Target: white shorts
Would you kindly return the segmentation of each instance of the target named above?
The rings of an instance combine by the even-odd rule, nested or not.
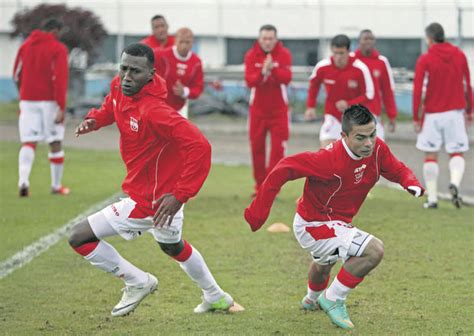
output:
[[[184,215],[184,205],[175,215],[170,226],[165,225],[164,227],[160,228],[154,226],[152,217],[150,216],[143,218],[131,218],[136,202],[129,198],[125,198],[88,217],[88,221],[96,237],[100,239],[114,234],[109,231],[110,226],[115,230],[115,234],[119,234],[123,238],[127,240],[131,240],[139,236],[145,232],[151,232],[157,242],[170,244],[177,243],[181,240]]]
[[[341,138],[341,130],[342,132],[341,124],[338,119],[333,116],[329,114],[325,114],[324,117],[324,121],[322,125],[321,125],[319,137],[320,141],[332,139],[338,140],[337,139]]]
[[[63,123],[57,125],[54,121],[57,115],[59,107],[55,101],[26,101],[22,100],[20,103],[19,127],[20,139],[22,143],[44,141],[51,143],[57,141],[61,141],[64,139],[65,127]]]
[[[302,248],[309,252],[316,263],[323,265],[334,264],[340,258],[344,261],[353,256],[361,256],[368,244],[374,236],[342,221],[312,222],[307,222],[297,213],[294,218],[293,228],[295,236]]]
[[[446,152],[450,154],[452,153],[465,152],[469,150],[469,142],[465,126],[464,111],[462,110],[452,110],[452,111],[437,113],[426,113],[422,129],[417,138],[416,148],[425,152],[437,152],[441,149],[441,145],[444,143]]]

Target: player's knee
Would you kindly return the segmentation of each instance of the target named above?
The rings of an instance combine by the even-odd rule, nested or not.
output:
[[[379,239],[378,238],[374,238],[371,243],[372,243],[372,247],[369,256],[370,254],[370,258],[372,265],[373,263],[373,267],[377,266],[381,261],[384,255],[384,246],[383,242]]]
[[[177,243],[174,243],[170,244],[158,242],[159,245],[162,251],[168,255],[172,257],[179,255],[182,251],[184,247],[184,243],[181,241]]]
[[[49,144],[50,146],[51,151],[53,152],[57,152],[61,151],[61,142],[59,141],[54,141]]]
[[[86,233],[91,229],[87,230],[90,227],[87,220],[85,220],[75,225],[71,230],[68,241],[71,247],[73,248],[77,248],[84,244],[93,240],[97,240],[97,238]]]

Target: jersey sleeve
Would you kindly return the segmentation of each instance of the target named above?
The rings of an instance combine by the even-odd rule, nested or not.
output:
[[[286,182],[304,177],[312,176],[324,179],[328,178],[327,174],[331,170],[329,164],[330,160],[324,156],[324,150],[316,153],[308,152],[302,153],[284,158],[275,166],[258,190],[256,197],[250,205],[245,209],[244,216],[246,220],[250,225],[252,232],[260,229],[267,219],[274,201],[281,188]]]
[[[310,78],[306,104],[307,108],[312,108],[316,107],[318,93],[319,93],[320,88],[322,80],[321,73],[321,69],[316,66]]]
[[[115,121],[114,110],[114,101],[112,95],[116,85],[116,79],[114,79],[111,84],[109,93],[104,99],[103,103],[99,109],[94,108],[89,111],[85,118],[86,119],[92,119],[96,120],[96,126],[95,131],[101,128],[111,124]]]
[[[146,115],[147,119],[150,124],[152,129],[158,136],[176,144],[179,149],[180,157],[184,158],[183,170],[180,177],[173,189],[172,193],[180,202],[185,203],[190,198],[196,195],[202,186],[209,173],[211,164],[211,147],[209,143],[198,128],[170,107],[163,102],[151,105],[147,105]]]
[[[362,104],[366,103],[374,98],[375,91],[374,90],[374,84],[368,68],[362,61],[357,60],[352,64],[361,72],[357,79],[359,84],[360,91],[360,95],[354,98],[347,101],[349,106],[357,104]]]
[[[258,86],[259,84],[263,82],[264,78],[261,68],[256,67],[251,51],[249,51],[245,56],[244,65],[245,63],[245,80],[248,87],[251,88]]]
[[[384,64],[383,70],[380,77],[382,100],[383,98],[383,104],[388,117],[390,120],[394,120],[397,116],[397,112],[395,98],[394,93],[395,89],[393,76],[390,64],[387,58],[383,57],[382,60]]]
[[[292,61],[290,52],[285,50],[285,51],[282,55],[281,59],[279,60],[279,64],[277,67],[273,67],[271,72],[271,76],[274,78],[275,82],[279,84],[283,84],[288,85],[292,78],[291,63]]]
[[[465,93],[466,99],[466,112],[468,116],[472,119],[474,114],[473,107],[473,92],[471,84],[470,74],[467,59],[464,53],[462,53],[463,62],[462,63],[462,68],[464,80]]]
[[[53,81],[54,93],[54,97],[61,110],[65,111],[68,82],[68,56],[66,46],[65,48],[62,44],[58,51],[54,60]]]
[[[413,102],[412,100],[413,120],[416,121],[420,121],[420,111],[422,95],[423,85],[424,80],[427,69],[425,59],[422,55],[418,60],[415,67],[415,71],[413,85]]]
[[[200,61],[198,61],[195,66],[193,76],[192,74],[192,79],[188,87],[189,89],[189,93],[188,98],[191,99],[196,99],[200,96],[203,91],[204,87],[204,77],[202,67],[202,65]]]
[[[15,58],[13,70],[13,78],[14,82],[16,82],[18,87],[20,87],[21,83],[22,63],[22,48],[20,48]]]

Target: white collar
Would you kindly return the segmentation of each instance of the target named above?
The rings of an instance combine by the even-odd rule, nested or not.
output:
[[[362,157],[356,156],[350,149],[345,142],[344,139],[341,139],[342,142],[345,149],[347,153],[350,157],[351,158],[354,160],[360,160],[364,158]]]
[[[192,51],[189,51],[187,55],[184,57],[179,54],[177,50],[177,46],[175,44],[172,48],[173,53],[175,57],[179,60],[184,62],[189,60],[190,59],[192,55]]]

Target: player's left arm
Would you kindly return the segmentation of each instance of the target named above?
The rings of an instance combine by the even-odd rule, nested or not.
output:
[[[376,146],[376,155],[380,165],[380,174],[388,180],[399,184],[406,190],[413,195],[420,198],[424,193],[424,189],[423,187],[414,174],[407,166],[396,158],[388,147],[383,141],[379,140]]]
[[[357,60],[352,64],[358,69],[360,73],[357,79],[359,85],[360,91],[360,95],[352,99],[347,100],[348,107],[349,106],[357,104],[362,104],[366,103],[374,98],[375,91],[374,90],[374,84],[368,68],[361,60]]]
[[[62,122],[64,119],[64,115],[66,104],[66,100],[68,81],[68,57],[67,50],[65,46],[61,45],[56,54],[54,60],[53,80],[54,92],[54,96],[60,110],[56,119],[56,122]]]
[[[184,89],[185,94],[185,98],[193,99],[197,99],[202,93],[204,88],[204,76],[201,62],[199,61],[195,66],[193,70],[192,78],[188,86],[186,87],[189,89]]]
[[[22,62],[22,55],[21,57],[22,52],[22,48],[20,48],[16,56],[14,64],[13,73],[13,79],[19,92],[21,84]]]
[[[464,86],[465,90],[466,104],[466,115],[469,122],[472,122],[474,114],[473,105],[473,93],[471,84],[469,68],[468,64],[467,59],[464,53],[462,53],[463,63],[462,62],[463,68]]]
[[[392,70],[389,62],[387,58],[383,57],[382,60],[384,64],[383,70],[381,74],[380,80],[381,86],[381,91],[383,102],[387,115],[391,122],[395,121],[397,114],[396,104],[394,95],[395,89],[395,83],[393,77]]]
[[[271,71],[271,75],[273,78],[277,83],[282,84],[288,85],[290,82],[292,78],[291,64],[292,62],[291,55],[289,51],[284,50],[283,54],[282,55],[278,61],[278,66],[274,66]]]

